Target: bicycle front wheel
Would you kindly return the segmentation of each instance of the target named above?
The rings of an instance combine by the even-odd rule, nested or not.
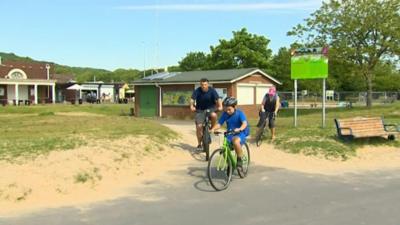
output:
[[[208,130],[208,126],[207,125],[203,131],[203,136],[202,141],[203,145],[203,149],[206,155],[206,161],[210,160],[209,159],[210,149],[209,151],[210,143],[210,134]]]
[[[249,168],[250,162],[250,151],[247,143],[246,142],[243,146],[242,144],[242,154],[243,152],[242,161],[242,169],[239,169],[238,167],[237,171],[240,177],[243,178],[247,176]]]
[[[211,185],[216,191],[220,191],[224,190],[229,186],[232,176],[233,171],[232,167],[232,163],[229,159],[224,153],[224,149],[219,149],[215,151],[212,154],[208,163],[208,177]]]

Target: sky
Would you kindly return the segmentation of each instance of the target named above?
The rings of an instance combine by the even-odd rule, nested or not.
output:
[[[275,54],[280,47],[287,47],[296,39],[286,36],[287,31],[302,21],[322,5],[322,0],[235,0],[231,1],[213,0],[97,0],[15,0],[11,1],[0,1],[0,52],[12,52],[21,56],[28,56],[35,59],[49,61],[64,65],[86,67],[90,67],[114,70],[118,68],[133,69],[163,68],[167,66],[176,65],[190,51],[202,51],[208,53],[211,45],[217,45],[219,40],[232,38],[232,31],[237,31],[244,27],[251,33],[265,36],[271,41],[269,46]]]

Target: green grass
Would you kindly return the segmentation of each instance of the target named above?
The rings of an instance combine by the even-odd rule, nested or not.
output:
[[[98,114],[115,116],[123,114],[128,115],[130,111],[128,110],[134,105],[130,104],[94,104],[72,105],[67,105],[58,104],[54,105],[43,105],[29,106],[25,106],[13,107],[15,106],[0,107],[0,115],[3,114],[36,114],[50,112],[56,113],[59,112],[83,112],[94,113]]]
[[[293,109],[282,109],[279,113],[276,125],[277,137],[272,143],[278,148],[284,151],[292,153],[301,153],[307,155],[315,155],[322,156],[326,158],[338,158],[345,160],[352,156],[356,155],[356,149],[367,145],[378,146],[389,146],[400,147],[400,140],[392,141],[381,138],[357,139],[353,141],[344,142],[338,138],[336,128],[334,122],[334,118],[348,118],[362,116],[362,117],[383,116],[386,123],[396,123],[400,125],[400,103],[386,106],[377,106],[370,109],[363,107],[348,109],[339,108],[333,109],[327,109],[326,128],[322,128],[322,109],[302,109],[298,111],[298,127],[294,129],[293,122]],[[251,120],[250,122],[253,128],[252,133],[254,136],[256,129],[256,120]],[[266,139],[270,137],[268,132]]]
[[[7,107],[0,107],[0,160],[11,160],[19,156],[30,157],[35,157],[42,154],[46,154],[54,150],[66,150],[75,148],[89,143],[93,140],[103,139],[114,140],[128,136],[147,135],[157,142],[161,143],[177,135],[169,129],[160,125],[154,121],[126,116],[121,116],[121,112],[129,112],[129,105],[85,105],[81,106],[63,105],[56,105],[54,106]],[[58,113],[73,112],[75,114],[60,114]],[[76,114],[84,111],[87,114]]]
[[[74,177],[75,183],[85,183],[89,181],[90,181],[94,184],[97,180],[98,181],[102,179],[102,177],[99,172],[101,171],[97,168],[93,168],[93,170],[89,171],[82,171],[75,175]]]

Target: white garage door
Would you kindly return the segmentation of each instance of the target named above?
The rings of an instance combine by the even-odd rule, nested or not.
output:
[[[238,104],[241,105],[253,105],[254,103],[254,86],[238,86],[237,88],[237,92]]]
[[[257,104],[261,104],[264,96],[265,96],[265,94],[269,92],[269,87],[263,86],[257,86],[256,89],[256,102]]]

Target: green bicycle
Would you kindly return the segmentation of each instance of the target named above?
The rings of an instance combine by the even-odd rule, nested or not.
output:
[[[232,144],[228,143],[227,136],[234,134],[237,134],[233,131],[223,132],[224,136],[223,144],[221,148],[214,151],[211,155],[208,165],[208,176],[211,186],[217,191],[221,191],[226,189],[230,184],[234,168],[236,168],[239,176],[242,178],[246,177],[248,172],[250,161],[250,153],[249,148],[247,142],[242,145],[243,156],[242,158],[243,162],[242,169],[241,169],[237,168],[237,158],[234,150]],[[215,132],[216,135],[222,134],[222,132]]]

